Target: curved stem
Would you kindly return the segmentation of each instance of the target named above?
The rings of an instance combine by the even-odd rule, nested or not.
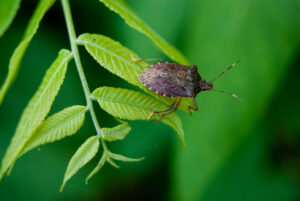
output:
[[[103,139],[102,137],[101,140],[104,152],[109,152],[109,151],[104,140]]]
[[[68,33],[71,45],[71,50],[74,56],[74,58],[79,76],[81,81],[85,96],[87,102],[87,106],[90,112],[92,119],[94,125],[97,132],[98,137],[102,139],[100,126],[96,117],[95,111],[94,111],[92,99],[90,98],[91,94],[88,85],[83,69],[81,62],[79,53],[78,48],[76,42],[76,35],[73,21],[70,8],[69,1],[67,0],[61,0],[64,14],[68,31]],[[103,140],[101,140],[104,147],[105,144]]]

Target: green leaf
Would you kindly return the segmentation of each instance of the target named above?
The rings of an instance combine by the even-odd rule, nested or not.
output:
[[[85,112],[87,111],[87,107],[83,106],[72,106],[65,109],[53,115],[48,118],[36,129],[32,135],[32,137],[28,140],[24,146],[22,153],[19,155],[22,155],[31,150],[41,145],[60,140],[75,133],[79,130],[83,123],[85,118]]]
[[[146,62],[137,63],[132,60],[130,56],[131,54],[135,57],[139,57],[135,53],[120,44],[120,43],[113,40],[108,37],[102,35],[94,34],[90,34],[86,33],[79,36],[77,40],[78,44],[84,45],[87,50],[93,57],[98,63],[114,74],[115,74],[124,79],[130,83],[137,86],[142,86],[141,82],[139,81],[138,76],[149,64],[145,63]]]
[[[139,57],[133,52],[119,43],[105,36],[96,34],[82,34],[77,40],[78,43],[84,45],[87,50],[99,64],[114,74],[118,75],[118,76],[132,84],[139,87],[148,93],[160,100],[170,105],[173,103],[173,98],[162,96],[153,92],[144,86],[139,79],[138,76],[149,64],[142,62],[137,63],[132,60],[131,55],[138,59]],[[193,105],[191,98],[183,98],[179,108],[183,110],[187,111],[188,106]]]
[[[168,106],[165,105],[157,100],[153,98],[137,92],[125,89],[108,87],[101,87],[96,89],[92,94],[97,100],[101,107],[103,109],[110,114],[118,118],[132,120],[146,120],[152,111],[159,111],[168,109]],[[182,128],[182,124],[180,119],[176,113],[171,113],[160,120],[175,130],[184,145],[184,132]],[[158,118],[161,114],[154,114],[153,117]]]
[[[120,168],[120,166],[115,163],[111,158],[107,156],[106,161],[112,166],[116,168]]]
[[[63,182],[60,189],[60,191],[61,193],[67,181],[74,175],[87,163],[95,156],[98,151],[100,145],[98,136],[93,136],[89,138],[78,148],[78,149],[74,155],[72,157],[68,165],[64,178]]]
[[[120,168],[120,166],[115,163],[113,159],[126,162],[138,162],[144,159],[144,157],[138,158],[132,158],[126,157],[122,155],[118,154],[115,154],[111,152],[108,152],[106,157],[106,161],[111,165],[116,168]]]
[[[87,177],[86,179],[86,183],[88,183],[88,180],[98,172],[104,165],[106,161],[107,157],[107,156],[106,152],[104,152],[100,160],[97,165],[93,170]]]
[[[131,129],[130,125],[126,122],[125,122],[121,124],[112,128],[102,128],[101,130],[101,134],[104,140],[109,141],[123,140],[128,134],[131,130]]]
[[[136,162],[140,161],[144,159],[144,157],[138,158],[132,158],[126,157],[122,155],[117,154],[109,152],[109,154],[108,154],[110,158],[121,161],[128,162]]]
[[[162,51],[169,57],[178,63],[186,65],[188,65],[189,62],[187,60],[175,47],[171,45],[166,41],[137,16],[137,14],[127,5],[126,1],[122,0],[99,0],[103,3],[110,9],[120,15],[125,21],[128,25],[140,32],[144,34],[151,39],[158,48]]]
[[[67,50],[60,50],[58,57],[47,71],[39,88],[30,101],[24,111],[22,115],[19,123],[15,133],[3,159],[1,168],[0,173],[0,180],[4,174],[7,170],[15,161],[20,154],[23,148],[26,143],[32,136],[34,131],[43,121],[45,117],[48,113],[64,79],[67,68],[68,63],[72,57],[72,54]]]
[[[40,0],[40,1],[29,23],[25,32],[22,40],[15,50],[14,51],[9,61],[8,74],[0,90],[0,106],[2,102],[7,91],[15,79],[17,75],[22,58],[30,42],[37,31],[37,30],[42,19],[47,11],[53,4],[55,0]]]
[[[3,35],[10,25],[16,15],[20,5],[21,0],[1,0],[0,3],[0,37]]]

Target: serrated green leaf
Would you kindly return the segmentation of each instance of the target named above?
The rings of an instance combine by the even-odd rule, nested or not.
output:
[[[136,162],[140,161],[144,159],[144,157],[138,158],[132,158],[126,157],[122,155],[118,154],[115,154],[111,152],[108,152],[108,155],[106,157],[106,161],[111,165],[116,168],[120,168],[120,166],[115,163],[113,159],[126,162]]]
[[[84,45],[87,50],[93,57],[98,63],[114,74],[115,74],[124,79],[130,83],[137,86],[143,85],[139,82],[138,75],[150,64],[144,63],[146,62],[137,63],[132,60],[130,56],[131,54],[135,57],[138,57],[134,52],[123,46],[118,42],[115,41],[108,37],[102,35],[94,34],[90,34],[86,33],[79,36],[77,40],[78,44]]]
[[[60,193],[62,191],[67,181],[74,175],[88,162],[95,156],[98,151],[100,145],[98,136],[93,136],[89,138],[80,146],[72,157],[68,165],[64,178],[63,182],[60,189]]]
[[[106,152],[104,152],[102,156],[97,165],[93,170],[87,177],[86,179],[86,183],[88,183],[88,180],[93,176],[104,166],[105,162],[106,162],[107,156]]]
[[[101,134],[104,140],[109,141],[123,140],[128,134],[131,130],[131,129],[130,125],[126,122],[123,123],[118,125],[112,128],[102,128],[101,130]]]
[[[118,118],[132,120],[146,120],[152,111],[157,111],[166,110],[168,107],[161,102],[153,98],[137,92],[125,89],[108,87],[101,87],[96,89],[92,94],[97,100],[101,107],[103,109],[110,114]],[[160,120],[175,130],[184,145],[184,132],[182,128],[182,124],[180,119],[176,113],[171,113]],[[155,114],[152,118],[158,118],[160,114]]]
[[[20,5],[21,0],[1,0],[0,3],[0,37],[3,35],[10,25],[16,15]]]
[[[14,51],[9,61],[8,74],[0,90],[0,106],[2,102],[7,91],[15,79],[17,75],[22,58],[30,42],[37,31],[37,30],[42,19],[47,11],[53,4],[55,0],[40,0],[40,1],[32,17],[31,18],[23,37],[22,41],[20,43]]]
[[[31,137],[35,129],[41,124],[45,117],[48,113],[64,79],[67,68],[68,63],[72,57],[72,54],[67,50],[60,50],[58,57],[47,71],[39,88],[32,98],[29,102],[22,115],[15,133],[3,159],[1,168],[0,173],[0,180],[4,174],[7,170],[13,164],[20,154],[25,144]]]
[[[181,64],[188,65],[189,62],[187,60],[175,47],[171,45],[153,30],[144,22],[140,19],[136,13],[127,5],[126,1],[122,0],[99,0],[103,3],[110,9],[120,15],[125,21],[128,25],[140,32],[144,34],[151,39],[158,48],[162,51],[169,57],[175,61]]]
[[[65,109],[51,116],[44,121],[34,132],[32,136],[26,143],[20,156],[31,150],[41,145],[59,140],[66,137],[76,133],[79,130],[83,123],[85,118],[85,112],[87,111],[87,107],[83,106],[72,106]]]
[[[121,161],[130,162],[136,162],[140,161],[144,159],[144,157],[138,158],[132,158],[126,157],[122,155],[109,152],[109,154],[108,154],[110,158]]]
[[[118,75],[118,76],[132,84],[139,87],[156,98],[168,104],[172,104],[174,99],[169,97],[162,96],[153,92],[144,86],[139,79],[138,76],[149,64],[142,62],[137,63],[132,60],[131,55],[138,59],[139,57],[133,52],[119,43],[105,36],[96,34],[82,34],[77,40],[78,44],[84,45],[87,50],[99,64],[114,74]],[[187,111],[189,105],[193,105],[192,98],[183,98],[179,108],[183,110]]]

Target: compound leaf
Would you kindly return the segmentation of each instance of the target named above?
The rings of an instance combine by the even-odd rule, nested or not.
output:
[[[104,165],[106,161],[107,157],[107,155],[105,151],[102,156],[97,165],[93,170],[87,177],[86,179],[86,183],[88,183],[88,180],[100,170]]]
[[[187,65],[188,63],[187,59],[173,46],[166,41],[159,35],[153,30],[144,22],[140,19],[136,13],[128,6],[125,0],[99,0],[103,3],[111,10],[115,12],[121,16],[129,26],[144,34],[151,39],[158,48],[162,51],[169,57],[175,61],[181,64]]]
[[[51,116],[44,121],[34,132],[32,136],[26,143],[20,156],[27,152],[41,145],[59,140],[70,135],[75,134],[79,130],[83,123],[85,118],[85,112],[87,111],[87,107],[83,106],[72,106],[65,109]]]
[[[125,89],[108,87],[101,87],[96,89],[92,94],[97,100],[101,107],[103,109],[110,114],[118,118],[132,120],[147,120],[147,119],[151,112],[165,110],[169,107],[157,100],[153,98],[137,92]],[[175,130],[184,145],[184,132],[182,128],[182,123],[180,119],[176,113],[173,113],[162,118],[161,121],[169,126]],[[152,118],[158,118],[160,114],[154,114]]]
[[[67,68],[68,63],[72,57],[72,54],[67,50],[60,50],[58,57],[47,71],[39,88],[30,101],[24,111],[22,115],[19,123],[15,133],[3,159],[1,168],[0,173],[0,180],[9,167],[13,165],[13,164],[20,154],[26,142],[30,139],[33,134],[34,130],[42,123],[45,117],[48,113],[64,79]]]
[[[72,157],[69,163],[64,177],[63,184],[61,185],[60,192],[62,191],[67,181],[74,175],[88,162],[95,156],[98,151],[100,143],[99,142],[98,136],[93,136],[89,138],[78,148],[78,149],[74,155]]]
[[[10,25],[16,15],[20,5],[21,0],[1,0],[0,3],[0,37],[3,35]]]
[[[149,64],[142,62],[137,63],[132,60],[131,55],[138,59],[139,57],[133,52],[119,43],[105,36],[96,34],[86,34],[88,33],[80,35],[77,41],[80,44],[84,45],[87,50],[96,61],[102,66],[114,74],[118,75],[118,76],[132,84],[139,87],[148,93],[160,100],[170,105],[173,103],[173,99],[169,97],[162,96],[153,92],[144,86],[139,80],[138,76]],[[188,106],[193,104],[191,98],[183,98],[179,108],[183,110],[187,111]]]
[[[102,128],[101,130],[101,134],[104,140],[109,141],[123,140],[128,134],[131,130],[131,129],[130,125],[126,122],[123,122],[123,123],[116,126],[112,128]]]
[[[15,79],[17,75],[22,58],[30,42],[37,31],[37,30],[42,19],[47,11],[53,4],[55,0],[40,0],[40,1],[32,17],[31,18],[23,37],[22,41],[20,43],[14,51],[9,61],[8,74],[0,90],[0,106],[2,102],[7,91]]]

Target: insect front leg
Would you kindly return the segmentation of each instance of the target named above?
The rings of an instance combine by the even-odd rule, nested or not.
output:
[[[131,53],[130,56],[133,61],[139,63],[137,62],[148,61],[160,61],[164,63],[167,62],[163,59],[159,58],[143,59],[137,60]]]
[[[194,96],[193,99],[194,107],[190,106],[189,105],[188,110],[190,114],[191,115],[192,115],[192,111],[191,110],[197,111],[198,109],[198,107]]]
[[[177,101],[177,98],[179,97],[175,97],[174,101],[170,106],[168,109],[160,111],[156,111],[150,112],[152,113],[148,116],[147,120],[150,120],[153,115],[153,114],[167,112],[172,110]]]
[[[173,109],[173,110],[170,111],[165,113],[166,114],[162,114],[157,120],[156,123],[158,123],[163,117],[172,113],[176,111],[180,104],[182,99],[182,97],[180,97],[178,101]]]

